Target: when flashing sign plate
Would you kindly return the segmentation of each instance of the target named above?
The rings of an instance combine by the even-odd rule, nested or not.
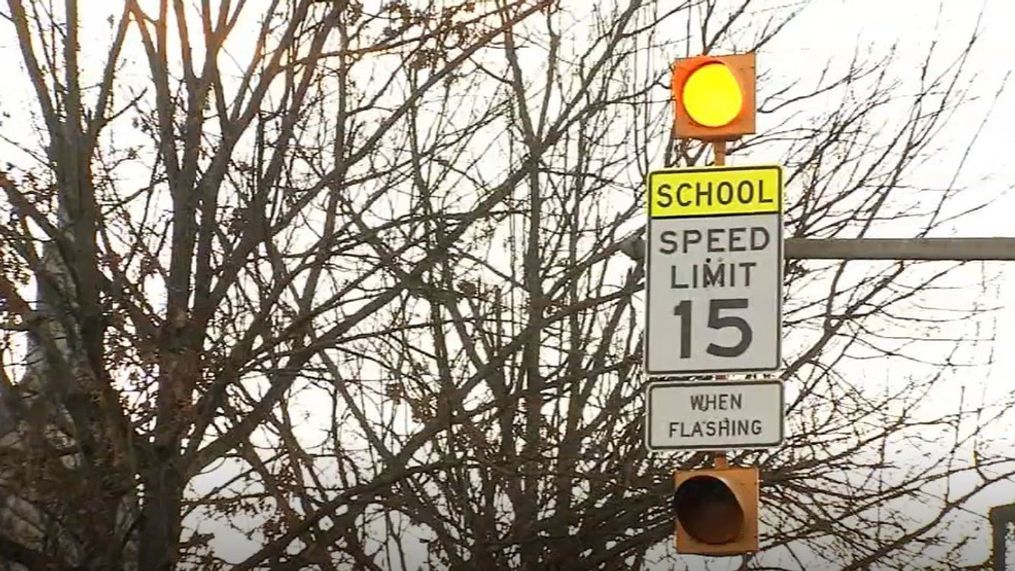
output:
[[[730,382],[723,381],[695,383],[664,381],[649,382],[646,389],[646,447],[651,450],[675,450],[684,449],[707,450],[742,449],[775,447],[782,443],[784,432],[784,396],[782,383],[778,380]]]
[[[650,172],[648,183],[647,295],[645,368],[648,375],[674,375],[768,371],[780,368],[783,243],[782,234],[782,178],[779,166],[754,167],[713,167]]]

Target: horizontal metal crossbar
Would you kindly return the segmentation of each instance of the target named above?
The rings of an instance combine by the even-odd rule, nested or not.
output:
[[[836,239],[790,238],[785,241],[785,258],[798,259],[932,260],[975,261],[980,260],[1003,261],[1015,261],[1015,238],[930,238],[908,239]]]

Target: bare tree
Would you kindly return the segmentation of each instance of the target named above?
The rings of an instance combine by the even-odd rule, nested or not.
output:
[[[346,1],[122,2],[103,45],[80,40],[98,25],[72,0],[58,8],[43,0],[8,0],[7,22],[18,40],[43,144],[5,137],[36,163],[14,164],[4,178],[2,241],[2,443],[0,560],[31,568],[322,568],[623,568],[681,564],[669,547],[671,470],[702,463],[703,455],[650,456],[642,446],[641,295],[644,273],[632,244],[642,231],[643,179],[652,167],[707,163],[706,148],[669,140],[666,79],[671,58],[691,51],[764,50],[794,14],[742,4],[623,2],[567,6],[548,1],[369,3]],[[966,537],[947,526],[971,495],[1012,474],[1014,464],[976,439],[1004,409],[964,397],[942,412],[921,405],[975,357],[991,332],[974,330],[986,305],[948,306],[951,332],[928,306],[969,275],[942,264],[791,264],[785,268],[790,438],[781,449],[738,455],[763,467],[764,551],[742,561],[746,568],[815,568],[815,560],[850,568],[955,565],[952,549]],[[734,157],[781,156],[788,178],[788,234],[797,237],[864,236],[891,224],[922,236],[953,221],[958,190],[915,189],[912,167],[935,157],[936,137],[964,95],[965,62],[974,41],[948,66],[927,65],[911,98],[878,60],[857,55],[809,84],[765,86],[759,112],[775,126],[730,148]],[[898,369],[905,382],[878,383],[862,377],[872,361]],[[223,555],[240,536],[252,542],[240,562]],[[801,113],[821,108],[820,121],[801,121]],[[975,443],[978,463],[964,461]]]

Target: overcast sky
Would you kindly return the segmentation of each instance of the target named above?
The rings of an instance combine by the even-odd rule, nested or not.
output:
[[[904,75],[907,61],[918,66],[932,41],[937,44],[943,59],[957,52],[980,22],[981,36],[969,64],[975,78],[969,85],[971,100],[941,135],[942,139],[954,143],[956,152],[962,150],[986,118],[973,151],[966,160],[959,182],[977,194],[976,201],[982,196],[997,197],[994,206],[973,214],[957,223],[954,235],[972,237],[1015,236],[1012,220],[1015,206],[1015,123],[1015,78],[1009,77],[1015,65],[1015,34],[1011,31],[1015,18],[1015,2],[1008,0],[964,1],[904,0],[814,0],[777,40],[767,53],[782,60],[778,65],[786,67],[785,59],[799,59],[801,67],[812,66],[815,73],[824,61],[851,52],[856,45],[872,44],[875,50],[897,45],[899,52],[899,72]],[[989,383],[1008,391],[1015,390],[1015,351],[1005,349],[1015,347],[1015,263],[994,262],[989,270],[1002,273],[1001,301],[1006,307],[997,314],[999,333],[995,365],[989,373]],[[951,169],[935,170],[931,164],[922,175],[929,184],[945,185],[952,176]]]
[[[953,235],[973,237],[1015,236],[1015,194],[1010,190],[1015,184],[1015,85],[1009,75],[1015,67],[1015,33],[1011,32],[1015,17],[1015,2],[1009,0],[963,1],[905,0],[816,0],[810,3],[764,56],[779,59],[778,66],[787,67],[787,60],[816,72],[824,61],[850,53],[856,45],[871,44],[883,49],[895,44],[899,51],[899,72],[905,74],[907,61],[917,65],[932,42],[936,42],[943,56],[956,53],[978,24],[982,33],[969,65],[976,77],[968,86],[973,99],[941,136],[961,150],[986,118],[974,150],[966,160],[960,181],[969,186],[972,193],[998,198],[993,206],[969,216],[957,224]],[[972,371],[971,385],[982,384],[987,396],[1010,394],[1015,390],[1015,290],[1015,262],[993,262],[986,269],[1000,274],[998,325],[993,364],[988,370]],[[983,515],[990,506],[1015,501],[1015,482],[978,497],[970,508]],[[1008,420],[997,427],[993,438],[1015,444],[1015,415],[1010,414]],[[989,551],[989,537],[984,533],[982,541],[968,549],[968,563],[982,561]],[[952,175],[951,169],[935,170],[931,164],[923,174],[926,181],[946,183]],[[767,62],[759,54],[759,71]]]

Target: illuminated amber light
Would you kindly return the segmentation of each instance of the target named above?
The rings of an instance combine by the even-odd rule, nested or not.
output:
[[[682,90],[682,102],[687,113],[692,120],[705,127],[719,127],[729,124],[739,116],[743,107],[743,96],[737,79],[726,65],[719,63],[709,63],[693,71],[687,79]]]

